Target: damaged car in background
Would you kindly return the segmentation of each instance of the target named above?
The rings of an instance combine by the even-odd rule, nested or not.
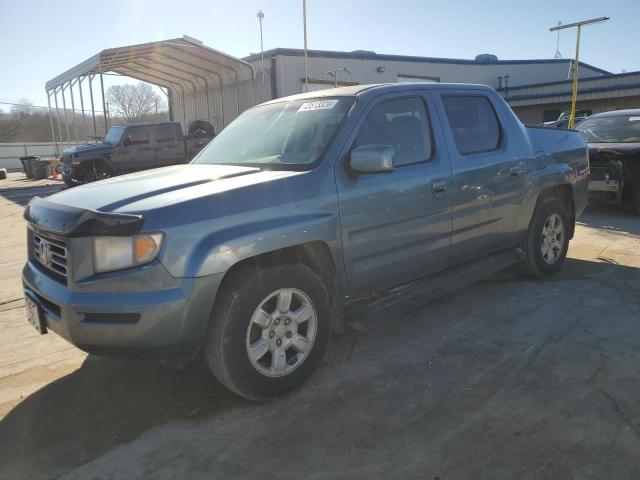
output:
[[[589,151],[591,175],[589,187],[589,194],[590,200],[624,205],[640,216],[640,109],[620,110],[596,114],[586,119],[575,128],[582,133],[588,143]]]

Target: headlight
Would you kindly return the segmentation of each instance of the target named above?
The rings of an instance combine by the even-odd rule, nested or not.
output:
[[[157,257],[160,250],[163,238],[163,233],[155,233],[123,237],[113,236],[93,237],[93,259],[94,271],[98,273],[124,269],[151,262]]]

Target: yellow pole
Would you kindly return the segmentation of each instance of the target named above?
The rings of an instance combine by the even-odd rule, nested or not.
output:
[[[578,77],[579,55],[580,34],[581,30],[581,26],[579,25],[577,26],[576,49],[575,58],[573,68],[573,81],[572,96],[569,126],[570,130],[574,128],[575,120],[576,103],[577,97]]]

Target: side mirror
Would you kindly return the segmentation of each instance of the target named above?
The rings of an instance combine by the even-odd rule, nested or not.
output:
[[[392,147],[388,145],[363,145],[352,150],[349,164],[352,170],[361,173],[373,173],[390,172],[394,170],[393,159],[394,151]]]
[[[123,146],[126,147],[132,144],[132,140],[130,135],[126,135],[123,141]]]

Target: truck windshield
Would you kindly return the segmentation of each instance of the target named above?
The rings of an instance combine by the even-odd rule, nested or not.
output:
[[[105,138],[106,143],[116,144],[120,142],[122,135],[123,131],[124,133],[125,127],[123,126],[115,126],[111,127]]]
[[[280,169],[295,167],[307,168],[317,161],[329,144],[354,101],[355,97],[338,97],[309,99],[275,103],[256,107],[245,112],[228,126],[195,157],[192,163],[203,164],[231,164]]]
[[[591,119],[586,119],[575,128],[582,133],[588,143],[640,143],[640,115],[622,115],[620,116],[612,116],[598,117]]]

